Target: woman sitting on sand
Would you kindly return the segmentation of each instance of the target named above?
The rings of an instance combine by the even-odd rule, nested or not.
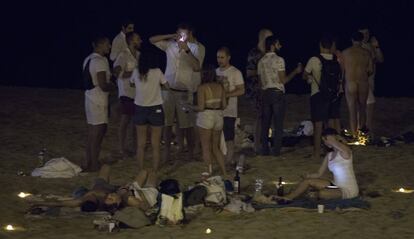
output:
[[[222,171],[223,176],[227,177],[224,161],[224,156],[220,149],[220,139],[223,127],[223,109],[227,106],[226,102],[225,91],[222,84],[218,83],[214,66],[207,66],[202,69],[201,76],[202,83],[199,87],[197,93],[197,105],[192,107],[193,110],[198,111],[196,124],[199,130],[202,148],[202,153],[204,161],[208,168],[208,173],[212,175],[212,158],[215,157]]]
[[[310,188],[317,190],[317,197],[320,199],[335,199],[339,198],[346,199],[353,198],[358,196],[359,190],[353,168],[353,162],[352,151],[347,145],[340,141],[337,131],[331,128],[326,128],[322,134],[322,138],[326,146],[333,150],[327,154],[317,174],[308,174],[306,178],[298,186],[294,191],[283,197],[275,197],[278,199],[282,199],[290,201],[298,197],[304,193]],[[327,168],[332,172],[334,180],[332,182],[326,179],[322,179],[321,176],[325,173]]]

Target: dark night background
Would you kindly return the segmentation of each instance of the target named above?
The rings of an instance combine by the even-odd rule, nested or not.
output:
[[[361,24],[368,25],[378,40],[385,56],[385,63],[378,66],[376,85],[376,94],[380,96],[413,96],[414,83],[412,77],[414,64],[412,47],[414,42],[412,25],[414,10],[414,1],[362,1],[358,0],[338,1],[237,1],[232,2],[194,1],[137,1],[58,1],[43,2],[38,1],[16,2],[3,6],[2,22],[4,46],[2,58],[0,84],[4,85],[58,88],[82,88],[81,65],[84,58],[92,51],[90,42],[95,33],[103,33],[112,40],[120,30],[120,21],[126,17],[135,21],[135,29],[146,42],[151,35],[174,33],[179,22],[190,22],[196,29],[196,36],[206,47],[206,62],[215,63],[215,52],[219,46],[228,46],[232,52],[232,63],[244,73],[247,52],[256,44],[259,29],[266,26],[282,39],[283,48],[280,55],[284,57],[289,71],[300,61],[305,64],[310,57],[318,52],[318,38],[322,32],[332,32],[340,38],[339,48],[342,49],[350,45],[349,35]],[[305,93],[309,91],[308,86],[298,77],[288,84],[288,93]]]

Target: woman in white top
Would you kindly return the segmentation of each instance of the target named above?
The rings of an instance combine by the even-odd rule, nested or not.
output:
[[[155,54],[149,54],[145,50],[141,52],[138,65],[138,69],[135,69],[130,79],[131,83],[135,86],[136,91],[134,103],[135,103],[135,110],[134,121],[137,131],[137,156],[140,170],[144,170],[144,157],[148,125],[151,130],[151,142],[153,154],[153,167],[154,171],[158,170],[160,158],[160,152],[161,132],[164,125],[164,111],[162,106],[163,102],[161,94],[161,86],[169,87],[164,75],[158,67],[158,61]]]
[[[202,68],[201,77],[202,84],[198,87],[197,96],[197,106],[193,106],[193,110],[198,111],[196,124],[198,127],[202,148],[202,153],[204,161],[207,165],[209,174],[212,175],[212,158],[216,158],[225,177],[227,177],[224,161],[224,156],[220,150],[220,139],[223,128],[223,109],[227,106],[225,92],[223,85],[217,82],[217,76],[213,65]]]
[[[306,192],[310,188],[316,189],[318,192],[317,197],[320,199],[334,199],[341,198],[345,199],[357,197],[359,193],[359,190],[353,168],[353,158],[351,149],[344,143],[340,139],[336,130],[331,128],[326,128],[322,134],[322,138],[326,146],[333,150],[327,154],[318,172],[314,174],[308,174],[305,180],[301,182],[295,190],[282,198],[289,201],[294,199]],[[329,180],[321,178],[328,168],[332,172],[334,180],[332,182]]]

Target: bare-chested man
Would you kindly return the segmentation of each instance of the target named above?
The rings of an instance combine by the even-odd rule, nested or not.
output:
[[[349,123],[352,134],[356,137],[358,128],[366,128],[366,105],[369,87],[368,78],[373,73],[373,65],[372,58],[369,51],[363,48],[362,45],[363,35],[359,32],[355,32],[352,36],[352,46],[343,51],[343,63],[345,74],[345,92],[348,105],[350,121]]]

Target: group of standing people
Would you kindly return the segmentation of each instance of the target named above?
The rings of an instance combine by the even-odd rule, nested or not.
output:
[[[112,42],[112,50],[109,38],[97,37],[93,43],[94,52],[85,59],[83,66],[85,85],[85,106],[88,125],[88,140],[83,168],[96,172],[100,166],[99,154],[102,141],[106,131],[108,120],[108,94],[117,88],[121,109],[121,116],[119,128],[119,151],[124,156],[131,155],[126,146],[126,139],[129,123],[133,122],[133,139],[140,170],[144,169],[145,150],[147,143],[147,135],[150,134],[153,162],[152,169],[157,172],[161,161],[167,161],[171,156],[171,145],[174,125],[179,151],[187,151],[188,158],[193,158],[195,149],[201,145],[202,156],[209,174],[213,171],[212,162],[216,158],[223,175],[227,177],[226,164],[234,164],[234,150],[235,126],[238,115],[237,97],[243,95],[246,91],[256,99],[257,113],[255,132],[255,149],[258,154],[277,156],[281,154],[284,117],[286,109],[285,84],[301,73],[304,80],[311,85],[310,111],[314,127],[314,158],[320,158],[322,132],[324,128],[333,128],[340,133],[340,105],[342,93],[345,93],[350,115],[350,130],[356,137],[359,129],[366,131],[372,127],[372,117],[375,64],[384,60],[377,40],[373,37],[369,38],[369,31],[365,28],[352,34],[352,46],[341,52],[337,49],[335,39],[327,34],[321,37],[319,44],[320,54],[310,58],[304,69],[300,62],[292,72],[287,73],[285,60],[277,54],[282,47],[281,41],[268,29],[261,29],[257,46],[249,52],[246,70],[246,86],[241,72],[230,63],[232,53],[228,47],[220,47],[216,53],[218,68],[208,65],[203,67],[206,48],[195,38],[193,27],[186,24],[178,24],[176,32],[172,34],[156,35],[149,38],[149,42],[166,53],[166,68],[164,73],[160,68],[156,53],[143,46],[141,36],[134,31],[134,23],[125,21],[120,32]],[[226,143],[227,152],[225,156],[219,146],[222,134]],[[273,128],[272,142],[269,142],[269,128]],[[108,54],[113,62],[113,68],[105,56]],[[161,155],[161,143],[163,137],[164,148]],[[111,77],[116,78],[116,86],[111,81]]]
[[[103,162],[99,158],[100,147],[107,128],[109,108],[108,99],[109,92],[118,88],[118,93],[121,110],[121,116],[119,130],[120,153],[124,156],[130,155],[126,141],[129,123],[133,120],[135,133],[133,138],[140,170],[144,169],[145,150],[147,143],[147,134],[150,133],[153,163],[153,170],[157,172],[161,160],[166,161],[171,157],[170,149],[173,138],[173,125],[175,130],[179,151],[185,151],[186,144],[189,158],[193,157],[195,147],[201,147],[203,158],[206,163],[206,171],[211,175],[213,169],[212,164],[213,158],[217,160],[223,175],[227,175],[225,167],[225,158],[219,146],[223,128],[227,147],[226,161],[232,162],[235,133],[235,124],[237,116],[237,97],[244,94],[244,83],[242,73],[236,68],[230,64],[231,54],[227,47],[220,48],[217,52],[217,60],[219,67],[207,66],[202,69],[205,53],[205,47],[193,36],[194,30],[189,24],[178,24],[176,33],[153,36],[149,38],[149,42],[161,50],[165,52],[167,61],[165,73],[160,70],[157,55],[147,47],[142,47],[142,41],[139,34],[135,33],[133,23],[125,22],[120,33],[116,36],[112,43],[112,51],[109,39],[105,37],[97,37],[93,43],[94,52],[85,59],[83,66],[84,80],[88,85],[85,92],[85,106],[88,125],[88,141],[86,149],[86,159],[82,165],[85,170],[97,171]],[[161,140],[163,134],[164,151],[161,156]],[[109,54],[113,64],[112,68],[105,55]],[[111,81],[111,77],[115,77],[117,87]],[[198,130],[193,130],[196,125]]]

